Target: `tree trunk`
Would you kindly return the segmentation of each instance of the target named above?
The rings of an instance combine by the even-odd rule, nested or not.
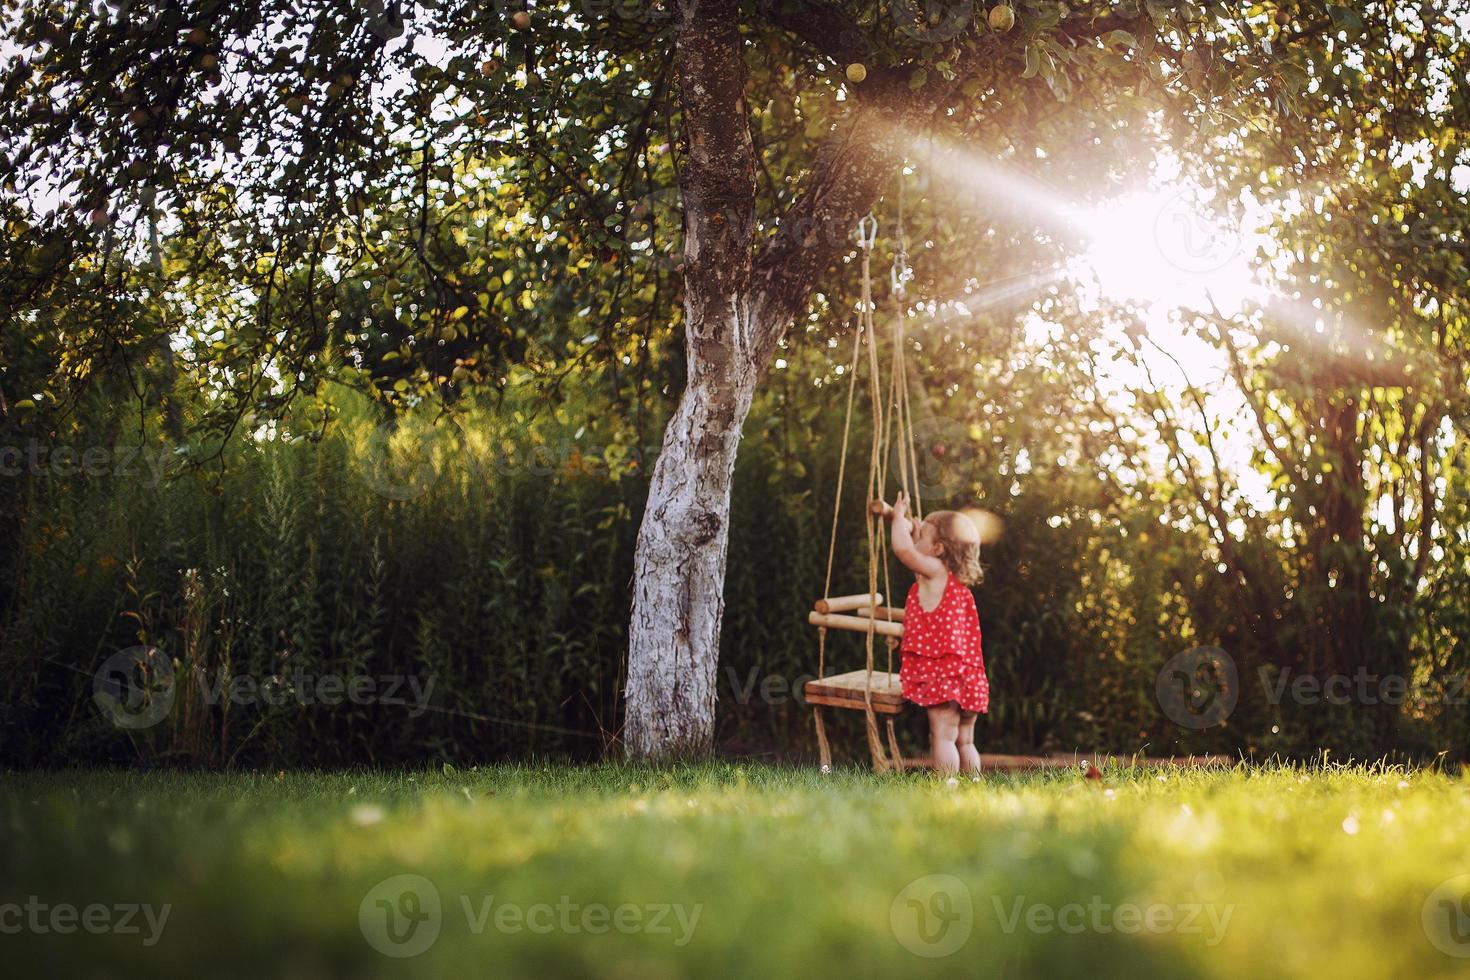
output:
[[[804,192],[781,217],[779,230],[757,262],[755,255],[755,157],[744,94],[745,72],[736,0],[702,0],[678,6],[675,39],[676,89],[687,154],[680,172],[685,234],[684,322],[688,367],[688,386],[666,431],[654,472],[636,550],[623,740],[631,757],[704,754],[712,744],[731,485],[740,435],[758,383],[787,328],[804,305],[816,280],[852,242],[852,228],[895,171],[916,122],[922,122],[945,92],[937,87],[917,112],[905,74],[875,72],[869,100],[851,108],[840,135],[826,143]]]
[[[625,735],[628,752],[637,757],[704,754],[710,747],[713,733],[717,655],[722,614],[731,485],[739,440],[758,377],[752,362],[731,359],[722,370],[705,370],[690,382],[667,428],[655,468],[635,554],[633,613],[629,648]]]
[[[685,261],[684,302],[688,385],[668,426],[654,470],[635,557],[624,741],[634,757],[701,754],[712,743],[718,642],[722,612],[730,491],[739,439],[759,374],[749,290],[754,236],[755,162],[744,95],[745,72],[738,26],[739,0],[701,0],[699,4],[681,5],[674,44],[677,91],[688,155],[679,175],[684,208]]]

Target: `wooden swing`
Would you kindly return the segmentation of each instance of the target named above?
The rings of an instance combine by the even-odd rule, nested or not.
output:
[[[819,649],[817,678],[804,686],[805,701],[812,707],[822,770],[830,771],[832,759],[823,716],[824,708],[864,711],[872,766],[876,772],[903,771],[903,759],[897,744],[893,718],[905,709],[897,673],[893,669],[893,656],[903,634],[903,609],[884,605],[884,592],[879,591],[879,566],[884,590],[892,595],[888,573],[885,489],[887,468],[896,441],[901,488],[911,494],[915,517],[922,518],[904,354],[904,317],[901,303],[909,270],[900,214],[899,246],[891,272],[891,293],[895,302],[887,413],[881,385],[872,293],[871,259],[877,233],[877,219],[870,213],[859,221],[857,233],[862,265],[862,293],[848,373],[849,382],[823,597],[816,602],[807,622],[818,627]],[[869,400],[872,422],[865,519],[868,554],[868,592],[831,598],[831,584],[859,361],[865,346],[867,351]],[[866,667],[828,677],[825,673],[826,638],[829,628],[865,633]],[[887,649],[887,670],[874,670],[874,642],[881,635]],[[876,719],[885,714],[888,747],[886,753]]]
[[[880,566],[883,589],[891,596],[887,557],[887,504],[883,503],[886,471],[893,448],[897,447],[901,488],[910,493],[916,517],[923,519],[905,365],[904,317],[901,302],[909,272],[902,230],[902,200],[899,204],[899,244],[890,278],[895,306],[886,414],[881,390],[870,266],[878,222],[870,213],[858,223],[862,268],[862,296],[848,376],[849,383],[823,595],[808,615],[808,622],[818,627],[819,647],[817,678],[804,685],[805,701],[811,705],[823,772],[830,771],[832,760],[822,712],[828,708],[864,711],[872,766],[877,772],[903,771],[905,764],[897,744],[893,718],[905,710],[898,674],[893,671],[893,654],[903,635],[903,609],[884,604],[884,592],[879,592]],[[868,551],[868,592],[831,598],[831,584],[859,361],[865,345],[867,350],[869,403],[873,418],[865,516]],[[1150,759],[1055,753],[1049,756],[988,755],[982,758],[982,768],[993,771],[1082,768],[1088,778],[1101,782],[1098,767],[1110,764],[1188,767],[1228,765],[1235,760],[1222,756]],[[826,638],[829,629],[860,632],[865,635],[866,664],[863,668],[827,677],[825,673]],[[887,649],[887,670],[874,670],[874,642],[881,635]],[[877,715],[885,715],[887,752],[879,733]]]

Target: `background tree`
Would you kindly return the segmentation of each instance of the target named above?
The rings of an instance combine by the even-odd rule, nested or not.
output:
[[[985,196],[954,209],[924,161],[933,145],[1046,179],[1077,203],[1109,192],[1168,138],[1202,175],[1214,160],[1244,185],[1271,155],[1295,156],[1315,103],[1336,98],[1312,59],[1345,66],[1381,50],[1350,9],[1328,4],[1017,3],[1013,6],[705,1],[548,9],[456,4],[269,3],[21,4],[10,22],[26,53],[6,70],[2,149],[16,177],[7,190],[63,206],[40,220],[11,200],[4,258],[8,321],[26,329],[32,399],[6,417],[42,429],[101,379],[166,402],[168,377],[202,378],[213,394],[191,417],[197,462],[216,462],[224,437],[264,425],[323,376],[361,388],[395,411],[533,383],[552,405],[568,378],[593,379],[634,406],[631,467],[663,420],[660,397],[681,395],[663,431],[635,559],[625,740],[636,754],[701,751],[711,739],[735,449],[760,382],[784,344],[826,341],[852,309],[851,226],[884,193],[911,184],[909,224],[933,261],[916,263],[927,296],[967,297],[999,275],[1029,273],[1066,251],[1067,231]],[[1379,107],[1427,96],[1440,68],[1398,93],[1398,62],[1372,76]],[[1009,334],[954,322],[943,339],[960,351],[1001,352]],[[1224,499],[1192,484],[1222,552],[1229,547]],[[139,296],[174,301],[179,313],[137,316]],[[146,232],[160,214],[169,232],[153,265]],[[93,310],[79,331],[54,317],[81,304]],[[1382,31],[1412,22],[1383,6]],[[918,177],[899,178],[903,159],[916,162]],[[983,274],[956,256],[985,256]],[[1004,323],[1001,309],[968,325]],[[1069,299],[1043,291],[1060,314]],[[1445,41],[1451,67],[1464,50]]]
[[[1299,30],[1286,27],[1276,42],[1282,70],[1277,127],[1243,142],[1239,152],[1209,156],[1201,177],[1235,197],[1248,191],[1271,216],[1271,237],[1259,259],[1279,294],[1229,314],[1216,306],[1183,311],[1182,322],[1218,351],[1227,369],[1217,384],[1192,376],[1182,399],[1171,400],[1157,383],[1133,392],[1179,479],[1179,491],[1213,539],[1239,618],[1229,644],[1251,650],[1273,676],[1414,678],[1419,712],[1446,710],[1464,656],[1451,645],[1415,633],[1426,618],[1431,566],[1447,553],[1436,545],[1441,510],[1456,496],[1448,474],[1459,467],[1466,414],[1466,239],[1451,217],[1464,200],[1470,169],[1456,138],[1470,120],[1464,87],[1448,83],[1464,71],[1463,8],[1429,10],[1373,3],[1361,8],[1334,6]],[[1392,740],[1404,717],[1388,699],[1354,700],[1332,712],[1305,715],[1293,737],[1370,748]],[[1264,507],[1241,492],[1241,475],[1222,463],[1221,422],[1206,405],[1223,390],[1242,406],[1237,423],[1256,448],[1250,469],[1269,482],[1275,504]],[[1123,351],[1137,363],[1153,344],[1140,334]]]

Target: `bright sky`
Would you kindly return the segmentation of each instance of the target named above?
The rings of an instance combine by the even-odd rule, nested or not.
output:
[[[1249,408],[1230,375],[1224,352],[1184,328],[1179,311],[1217,309],[1228,317],[1270,299],[1270,291],[1255,277],[1249,258],[1270,243],[1268,214],[1248,193],[1237,202],[1241,216],[1237,223],[1215,217],[1211,193],[1180,177],[1178,162],[1166,156],[1159,161],[1151,189],[1134,193],[1077,217],[1091,245],[1070,264],[1069,273],[1082,291],[1082,309],[1097,311],[1103,298],[1127,302],[1139,313],[1147,340],[1139,353],[1141,366],[1120,358],[1105,358],[1104,383],[1111,383],[1115,400],[1128,388],[1159,388],[1180,405],[1190,385],[1202,390],[1221,461],[1236,476],[1242,494],[1258,508],[1270,505],[1269,481],[1251,467],[1251,456],[1259,437],[1246,415]],[[1206,449],[1186,443],[1184,448],[1204,463]],[[1196,411],[1188,411],[1189,429],[1201,425]],[[1030,322],[1027,336],[1048,328],[1043,323]],[[1162,446],[1154,451],[1154,462],[1163,464]]]
[[[1128,389],[1158,389],[1179,404],[1191,385],[1203,391],[1212,434],[1224,465],[1238,477],[1243,495],[1258,507],[1269,504],[1268,481],[1249,466],[1257,434],[1244,415],[1248,406],[1230,378],[1223,353],[1183,328],[1180,309],[1210,310],[1212,303],[1227,317],[1271,296],[1254,276],[1250,258],[1268,242],[1269,214],[1249,195],[1234,203],[1235,221],[1220,218],[1233,209],[1181,175],[1180,162],[1164,149],[1156,159],[1146,183],[1100,206],[1083,206],[1029,175],[956,147],[929,148],[927,143],[917,156],[934,169],[936,178],[962,199],[977,192],[1015,207],[1042,232],[1082,241],[1081,249],[1058,271],[994,284],[959,300],[965,310],[978,311],[1003,294],[1008,298],[1043,294],[1059,280],[1076,289],[1082,313],[1104,317],[1103,305],[1127,304],[1136,314],[1147,338],[1136,364],[1114,355],[1124,343],[1123,321],[1110,316],[1109,343],[1097,350],[1104,393],[1123,419],[1135,417]],[[1048,345],[1068,329],[1033,312],[1025,320],[1026,341],[1044,359]],[[1164,448],[1155,444],[1151,461],[1164,472]],[[1181,419],[1187,428],[1200,426],[1193,406]],[[1203,461],[1207,450],[1190,444],[1183,449]]]

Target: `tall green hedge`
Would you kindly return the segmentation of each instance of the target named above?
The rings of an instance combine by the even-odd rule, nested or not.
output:
[[[218,457],[146,430],[141,443],[158,467],[124,466],[122,446],[91,473],[42,468],[6,479],[18,518],[8,548],[0,659],[5,764],[119,763],[278,766],[485,760],[544,753],[588,758],[616,751],[633,552],[653,447],[592,405],[538,413],[528,403],[388,419],[349,392],[333,390],[306,401],[286,419],[234,438]],[[984,553],[988,579],[977,590],[994,702],[978,733],[987,751],[1311,752],[1321,740],[1291,740],[1294,723],[1259,697],[1259,653],[1237,626],[1201,539],[1162,521],[1150,500],[1111,501],[1103,484],[1057,456],[1045,407],[1034,404],[966,431],[944,459],[927,459],[930,506],[980,503],[1004,519],[1005,535]],[[720,671],[719,748],[779,759],[813,754],[809,714],[793,693],[817,668],[816,634],[804,619],[823,582],[841,423],[831,391],[797,399],[778,387],[761,399],[746,431],[735,482]],[[1224,724],[1199,731],[1171,721],[1160,708],[1155,682],[1168,658],[1202,643],[1225,643],[1242,675],[1240,703]],[[173,669],[168,711],[152,726],[118,724],[105,679],[152,649]],[[866,583],[860,457],[853,457],[833,591],[856,591]],[[1422,729],[1462,724],[1447,716],[1404,720],[1398,742],[1355,742],[1349,717],[1338,745],[1360,753],[1428,748]],[[831,634],[828,671],[862,665],[860,636]],[[834,740],[844,754],[862,752],[859,718],[836,718]],[[925,723],[916,711],[902,721],[907,750],[920,753]],[[354,678],[371,678],[375,688],[351,701],[342,688]],[[893,562],[892,601],[901,602],[909,580]],[[282,678],[267,698],[255,685]]]

